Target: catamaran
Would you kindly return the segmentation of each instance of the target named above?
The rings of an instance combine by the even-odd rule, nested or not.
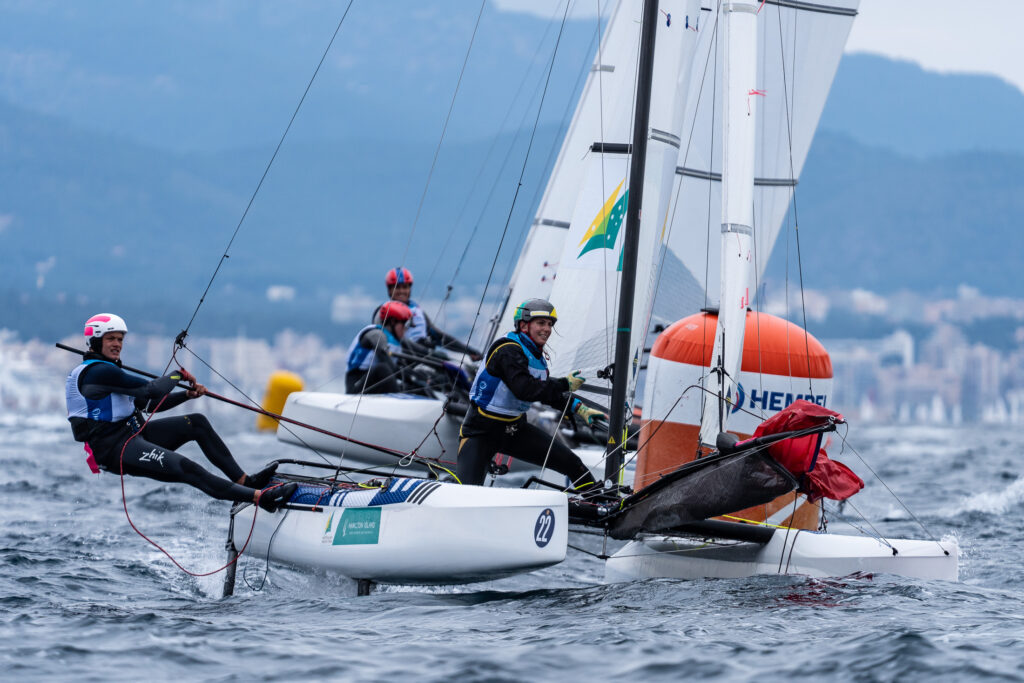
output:
[[[556,302],[560,312],[558,345],[552,345],[552,373],[580,368],[590,378],[581,395],[610,408],[603,491],[568,498],[562,490],[483,488],[402,476],[382,476],[361,485],[338,477],[289,477],[304,484],[302,492],[278,514],[257,513],[253,505],[236,508],[229,546],[233,552],[245,545],[272,560],[322,567],[368,582],[453,583],[501,577],[563,560],[569,523],[594,528],[626,544],[606,561],[606,579],[736,577],[764,573],[799,573],[822,576],[878,571],[924,578],[957,579],[956,540],[903,540],[825,533],[821,528],[821,497],[841,499],[859,491],[859,477],[823,453],[823,438],[846,420],[828,407],[832,369],[822,346],[800,327],[749,308],[786,214],[858,1],[809,2],[737,0],[703,8],[698,0],[648,1],[615,7],[510,284],[507,301],[543,297]],[[315,395],[291,396],[284,412],[322,425],[326,411],[370,452],[413,455],[444,417],[443,399]],[[643,409],[632,487],[625,480],[629,426],[637,406]],[[643,374],[647,333],[669,324],[656,341]],[[332,448],[351,453],[352,440]],[[713,223],[721,239],[707,238]],[[501,318],[510,326],[510,306]]]

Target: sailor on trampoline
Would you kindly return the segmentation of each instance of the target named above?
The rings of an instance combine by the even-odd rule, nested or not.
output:
[[[460,430],[460,444],[457,462],[457,477],[462,484],[482,484],[492,458],[499,452],[541,466],[546,465],[568,477],[575,489],[594,485],[594,477],[577,455],[551,435],[527,422],[526,413],[533,401],[540,401],[559,411],[572,410],[589,424],[604,414],[588,407],[570,394],[583,386],[584,380],[577,371],[566,377],[550,378],[544,349],[557,318],[554,306],[544,299],[532,299],[519,304],[514,313],[515,330],[496,340],[487,351],[484,363],[477,373],[470,392],[471,403]]]

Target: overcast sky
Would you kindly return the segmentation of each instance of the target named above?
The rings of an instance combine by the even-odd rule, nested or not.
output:
[[[869,52],[916,62],[926,69],[935,71],[985,73],[998,75],[1024,91],[1024,0],[986,0],[980,3],[969,3],[962,0],[862,0],[846,49],[847,52]],[[497,7],[506,11],[519,10],[547,18],[552,16],[550,0],[494,0]],[[578,0],[573,8],[576,16],[595,3]],[[829,0],[814,0],[827,5]]]

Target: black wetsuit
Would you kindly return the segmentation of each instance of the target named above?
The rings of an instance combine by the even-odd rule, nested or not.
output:
[[[150,381],[129,373],[99,354],[89,353],[84,358],[108,361],[89,365],[78,376],[78,389],[84,397],[97,400],[114,393],[135,397],[136,412],[127,419],[111,422],[75,417],[69,418],[76,440],[87,443],[98,465],[107,471],[140,476],[167,482],[180,482],[196,487],[213,498],[242,502],[253,500],[255,489],[233,483],[246,475],[204,415],[198,414],[153,419],[139,432],[145,421],[142,410],[161,412],[180,405],[188,398],[185,391],[169,393],[177,383],[170,376]],[[218,477],[175,450],[190,441],[195,441],[209,461],[228,478]]]
[[[460,429],[460,444],[457,461],[457,474],[461,483],[478,485],[484,482],[488,465],[496,453],[501,453],[538,466],[547,466],[568,477],[574,487],[592,483],[593,476],[577,455],[565,445],[536,426],[529,424],[525,414],[512,418],[487,412],[472,401]],[[488,348],[485,366],[487,372],[501,380],[518,399],[531,402],[538,401],[546,404],[561,412],[571,399],[568,382],[565,378],[549,378],[543,381],[530,373],[527,359],[521,346],[501,337]]]

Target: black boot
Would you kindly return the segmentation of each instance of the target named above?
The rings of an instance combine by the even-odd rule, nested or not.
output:
[[[261,508],[269,512],[276,512],[279,507],[289,501],[297,489],[297,484],[293,482],[264,489],[261,493],[258,503]]]
[[[273,462],[253,475],[246,475],[243,485],[255,489],[263,489],[268,485],[275,474],[278,466],[278,462]]]

